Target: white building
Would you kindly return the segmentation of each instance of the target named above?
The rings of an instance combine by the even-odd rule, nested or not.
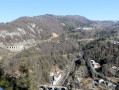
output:
[[[97,63],[93,60],[91,60],[91,62],[92,64]]]
[[[101,78],[99,81],[99,84],[104,82],[103,78],[102,80]]]
[[[92,30],[94,28],[90,27],[83,27],[83,30]]]
[[[92,65],[94,69],[100,69],[101,67],[99,63],[97,63],[93,60],[91,60]]]
[[[58,81],[61,77],[61,72],[59,70],[54,76],[53,86],[54,85],[56,85]]]

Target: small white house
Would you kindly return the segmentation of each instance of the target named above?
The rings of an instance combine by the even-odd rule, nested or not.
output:
[[[91,63],[94,69],[100,69],[101,67],[102,66],[98,63],[97,63],[93,60],[91,60]]]
[[[101,78],[99,81],[99,84],[104,82],[103,78],[102,80]]]
[[[96,64],[93,64],[94,69],[98,69],[101,68],[101,67],[99,63],[94,63]]]
[[[54,76],[53,85],[56,85],[58,81],[61,77],[61,72],[59,70]]]
[[[93,60],[91,60],[91,63],[94,64],[96,62]]]
[[[113,83],[106,81],[104,82],[105,84],[108,88],[112,86],[113,84]]]
[[[108,87],[110,87],[114,84],[111,82],[105,81],[102,79],[100,79],[99,82],[99,84],[103,83]]]

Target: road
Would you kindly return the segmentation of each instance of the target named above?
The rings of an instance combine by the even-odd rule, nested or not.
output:
[[[67,73],[64,77],[64,79],[63,79],[61,84],[62,86],[66,86],[67,84],[67,80],[69,76],[72,72],[73,71],[74,71],[75,64],[75,60],[73,60],[71,64],[68,68]]]

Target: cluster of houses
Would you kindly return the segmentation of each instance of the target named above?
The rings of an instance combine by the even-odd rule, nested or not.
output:
[[[112,43],[116,44],[119,44],[119,41],[115,41]]]
[[[51,72],[53,79],[52,85],[57,85],[58,82],[61,77],[61,71],[57,71],[55,75],[54,76]]]
[[[107,87],[110,88],[111,87],[115,87],[116,85],[115,80],[114,82],[111,78],[110,81],[104,81],[106,80],[99,78],[101,79],[95,80],[93,81],[95,81],[99,84],[102,85],[102,84]],[[93,67],[96,71],[99,70],[100,70],[101,66],[99,63],[95,62],[95,60],[91,60],[91,63]],[[117,67],[115,66],[111,67],[114,69],[117,69]]]
[[[96,80],[94,81],[101,85],[102,84],[109,88],[113,86],[115,87],[116,85],[114,83],[107,81],[106,81],[103,79],[98,79],[100,80]]]
[[[95,70],[99,70],[101,67],[101,65],[93,60],[91,60],[91,63],[93,67]]]

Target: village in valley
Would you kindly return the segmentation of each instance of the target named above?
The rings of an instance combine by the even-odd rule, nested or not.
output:
[[[79,58],[78,60],[74,60],[72,64],[71,65],[67,65],[67,66],[64,70],[60,70],[58,67],[58,66],[53,67],[51,71],[50,70],[51,84],[48,85],[43,87],[44,86],[41,86],[43,90],[48,89],[46,88],[51,88],[47,90],[49,90],[53,88],[54,88],[54,90],[83,90],[82,88],[93,90],[99,90],[100,87],[100,89],[109,90],[117,90],[116,88],[118,84],[117,84],[119,80],[119,78],[113,77],[108,77],[104,76],[101,72],[102,67],[100,63],[96,62],[95,60],[85,61],[84,60],[83,65]],[[117,70],[117,72],[119,72],[119,68],[116,66],[112,66],[111,71],[113,71]],[[92,76],[90,75],[88,74],[92,74]],[[63,87],[60,87],[61,86]]]

